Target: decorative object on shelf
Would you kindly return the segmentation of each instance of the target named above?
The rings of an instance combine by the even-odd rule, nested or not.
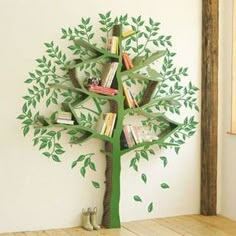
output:
[[[105,185],[106,189],[103,204],[103,210],[102,225],[108,228],[120,228],[120,216],[119,212],[121,159],[125,154],[132,152],[134,156],[130,161],[130,167],[135,171],[139,171],[140,159],[148,160],[156,155],[153,146],[162,149],[173,148],[178,155],[182,144],[195,133],[197,123],[193,117],[187,117],[187,109],[194,109],[198,111],[197,100],[195,96],[198,89],[192,82],[182,84],[181,79],[188,76],[186,67],[177,68],[174,63],[175,55],[171,48],[171,36],[160,35],[160,23],[150,18],[146,22],[141,16],[128,18],[128,14],[113,18],[110,12],[100,15],[101,32],[95,32],[101,35],[101,43],[93,40],[95,33],[92,31],[91,18],[81,18],[81,24],[74,28],[62,29],[62,39],[69,39],[70,44],[69,49],[74,53],[74,58],[69,59],[53,41],[45,43],[47,55],[37,59],[38,67],[35,71],[29,73],[29,77],[25,82],[29,87],[26,94],[23,98],[22,114],[18,116],[22,123],[23,136],[27,135],[32,127],[33,131],[33,144],[43,151],[43,155],[59,163],[65,150],[60,142],[63,134],[69,135],[71,144],[82,144],[92,138],[101,139],[104,143],[103,152],[106,158]],[[41,109],[44,102],[47,108],[51,106],[59,105],[62,100],[61,107],[62,111],[71,113],[75,125],[55,124],[56,112],[52,112],[49,117],[43,116],[37,111],[39,103]],[[87,171],[96,171],[96,162],[95,153],[81,153],[72,163],[72,168],[78,167],[82,176],[86,177]],[[83,226],[88,230],[93,229],[88,218],[91,213],[83,211]],[[143,117],[139,124],[132,125],[125,123],[125,117]],[[184,107],[184,117],[180,123],[168,118],[179,115]],[[147,207],[147,212],[152,212],[155,208],[155,202],[150,202]],[[93,179],[91,182],[93,187],[99,189],[101,184]],[[142,173],[141,180],[146,184],[148,180],[146,173]],[[161,156],[165,168],[168,163],[168,157]],[[142,197],[136,195],[132,198],[137,202],[142,202]],[[85,79],[91,77],[91,85],[86,87]],[[161,189],[168,189],[169,185],[165,183],[160,183]],[[101,84],[97,85],[97,81],[92,78],[101,78]],[[143,129],[139,126],[147,127]],[[128,30],[123,29],[127,26]],[[87,106],[87,102],[91,103]]]

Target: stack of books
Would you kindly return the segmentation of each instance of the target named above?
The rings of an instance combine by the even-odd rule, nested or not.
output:
[[[107,63],[101,75],[101,85],[104,87],[106,87],[110,88],[112,84],[116,72],[119,64],[118,62],[109,62],[111,63]]]
[[[57,115],[56,119],[56,123],[61,124],[65,124],[72,125],[74,124],[74,120],[72,120],[72,113],[70,112],[58,112]]]
[[[112,137],[113,132],[115,125],[117,115],[118,114],[109,112],[109,113],[102,114],[102,115],[98,121],[96,125],[96,129],[100,134],[105,135],[111,137]]]
[[[119,54],[119,42],[120,30],[120,26],[118,25],[114,25],[113,28],[112,36],[108,38],[107,43],[107,50],[111,52],[111,53],[118,54]]]
[[[123,131],[127,144],[128,147],[131,147],[137,144],[144,142],[150,142],[154,141],[158,139],[158,135],[153,131],[151,130],[147,130],[145,127],[141,126],[133,126],[129,124],[123,126]]]
[[[126,70],[131,69],[134,67],[134,66],[131,59],[130,58],[126,52],[123,52],[122,56],[123,60]]]
[[[117,54],[119,54],[119,46],[118,48],[119,42],[119,38],[116,36],[111,36],[113,37],[109,37],[107,41],[107,44],[106,49],[112,53]]]
[[[129,108],[132,108],[139,107],[137,100],[135,98],[130,90],[125,83],[123,83],[123,87],[124,93],[126,99],[126,103]]]

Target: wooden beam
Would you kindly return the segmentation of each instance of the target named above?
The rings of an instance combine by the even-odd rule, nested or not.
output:
[[[217,191],[217,138],[218,116],[218,33],[219,29],[218,24],[219,16],[218,18],[219,0],[202,0],[202,101],[201,108],[202,106],[201,121],[201,214],[206,215],[216,215]]]
[[[231,126],[231,132],[234,134],[236,134],[236,67],[234,66],[232,68],[232,102],[231,109],[232,113]],[[236,28],[236,0],[234,0],[233,3],[233,44],[232,61],[232,65],[235,65],[236,65]]]

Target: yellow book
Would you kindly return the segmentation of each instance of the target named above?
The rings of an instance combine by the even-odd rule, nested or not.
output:
[[[131,29],[123,32],[122,33],[122,37],[127,37],[132,34],[136,32],[135,31]]]
[[[104,134],[105,135],[109,136],[112,124],[113,114],[114,113],[107,113],[107,117],[108,116],[105,126],[106,125],[105,129]]]

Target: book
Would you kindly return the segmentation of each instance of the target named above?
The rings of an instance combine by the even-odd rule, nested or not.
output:
[[[131,91],[129,87],[124,83],[123,82],[123,87],[124,93],[126,100],[127,106],[130,108],[139,107],[139,105],[137,101]]]
[[[113,117],[112,115],[112,120],[109,132],[108,136],[111,137],[112,137],[114,128],[115,126],[117,114],[116,113],[112,113]]]
[[[127,37],[135,33],[135,31],[131,29],[130,29],[128,30],[127,30],[123,32],[122,33],[122,37]]]
[[[61,119],[72,120],[72,113],[70,112],[61,111],[57,113],[57,119]]]
[[[127,142],[123,129],[120,137],[120,143],[121,149],[125,149],[129,147]]]
[[[56,123],[60,124],[64,124],[73,125],[74,124],[74,120],[62,119],[56,119]]]
[[[131,95],[130,94],[129,90],[126,84],[124,83],[123,82],[123,87],[125,98],[126,98],[126,102],[129,108],[135,107],[134,106]]]
[[[126,140],[129,148],[130,147],[131,147],[135,145],[135,143],[131,133],[130,125],[124,125],[123,129]]]
[[[103,114],[102,114],[99,119],[97,123],[96,124],[95,128],[98,133],[103,134],[104,134],[106,127],[107,120],[108,118],[107,113]]]
[[[109,88],[101,86],[95,85],[90,85],[88,89],[93,92],[102,94],[107,95],[114,95],[118,94],[118,90],[117,89]]]
[[[126,69],[129,70],[127,69],[132,69],[134,66],[130,58],[126,52],[123,52],[122,56],[124,63]]]

